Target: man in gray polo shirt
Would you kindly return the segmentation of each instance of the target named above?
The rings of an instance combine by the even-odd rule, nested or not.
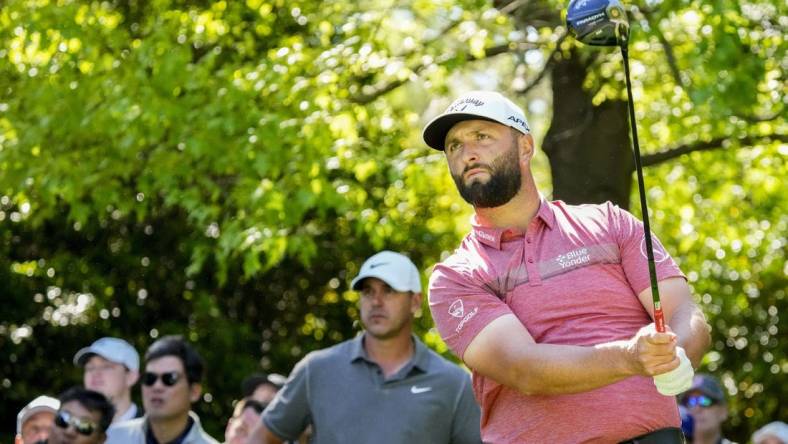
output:
[[[309,425],[312,429],[312,442],[318,444],[338,443],[480,443],[480,410],[473,396],[469,374],[427,348],[412,332],[412,316],[421,307],[422,299],[419,271],[405,255],[384,250],[368,259],[350,286],[360,292],[360,312],[365,331],[355,338],[329,348],[310,353],[295,366],[286,383],[263,414],[263,420],[251,435],[249,443],[280,443],[286,440],[296,440]]]

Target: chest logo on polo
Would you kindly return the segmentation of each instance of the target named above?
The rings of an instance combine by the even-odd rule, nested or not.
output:
[[[583,264],[590,262],[591,258],[588,248],[583,247],[563,254],[559,254],[555,259],[559,266],[563,269]]]
[[[411,393],[416,394],[424,393],[427,392],[431,391],[431,387],[427,386],[423,387],[418,387],[417,385],[413,385],[410,389]]]
[[[462,318],[464,315],[464,308],[462,300],[458,299],[452,303],[447,312],[452,316],[458,318]]]

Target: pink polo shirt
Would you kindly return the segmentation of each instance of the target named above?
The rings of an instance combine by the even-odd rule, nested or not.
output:
[[[511,312],[523,323],[537,343],[589,346],[612,341],[629,339],[643,326],[652,322],[636,295],[650,286],[642,223],[629,213],[612,204],[574,206],[542,199],[538,212],[524,234],[481,226],[474,217],[473,228],[453,255],[436,265],[430,279],[429,301],[431,312],[441,336],[456,355],[462,357],[468,345],[480,331],[494,319]],[[484,443],[613,443],[661,428],[680,425],[676,400],[658,393],[651,377],[631,377],[616,383],[583,393],[551,396],[528,396],[473,372],[474,392],[482,407],[481,429]],[[654,236],[656,273],[659,280],[684,275]]]

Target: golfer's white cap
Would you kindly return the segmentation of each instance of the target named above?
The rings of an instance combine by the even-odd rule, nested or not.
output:
[[[444,150],[445,138],[450,129],[456,124],[462,121],[475,119],[490,120],[513,128],[525,134],[529,133],[530,129],[522,109],[510,100],[497,92],[489,91],[471,91],[459,97],[441,114],[430,121],[423,130],[423,139],[428,146],[437,150]]]
[[[104,337],[94,342],[88,347],[83,348],[78,351],[74,357],[73,361],[76,366],[84,366],[88,359],[93,355],[97,355],[115,363],[122,364],[128,369],[132,371],[139,371],[139,355],[135,349],[129,343],[122,339],[111,337]]]
[[[16,427],[17,434],[21,434],[23,426],[27,420],[31,418],[34,414],[45,411],[53,413],[57,412],[60,406],[60,401],[52,397],[43,395],[36,398],[29,403],[22,409],[20,411],[17,416],[17,429]]]
[[[372,256],[364,262],[359,273],[351,283],[352,290],[359,290],[363,279],[371,277],[377,278],[383,281],[393,289],[400,292],[411,291],[417,293],[421,293],[421,285],[418,269],[409,258],[399,253],[388,251],[382,251]]]

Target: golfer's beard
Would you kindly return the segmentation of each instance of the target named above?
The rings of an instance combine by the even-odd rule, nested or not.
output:
[[[485,184],[475,181],[468,185],[464,183],[462,177],[466,170],[472,168],[476,165],[471,165],[458,175],[452,175],[461,197],[476,208],[493,208],[506,204],[516,195],[520,188],[522,180],[519,168],[518,152],[515,146],[511,149],[494,160],[489,167],[490,178]]]

